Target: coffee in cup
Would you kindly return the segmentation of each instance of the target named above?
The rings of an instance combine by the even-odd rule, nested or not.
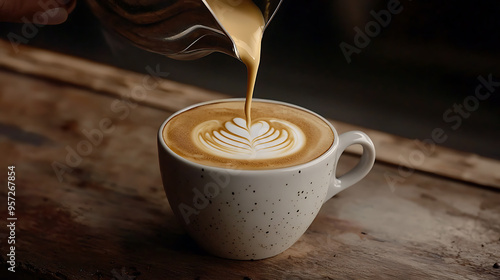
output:
[[[255,100],[252,105],[253,121],[251,125],[246,124],[243,109],[244,101],[233,100],[216,102],[192,108],[172,118],[166,125],[162,133],[165,142],[170,149],[183,158],[196,163],[218,167],[237,169],[271,169],[282,168],[306,163],[318,157],[327,151],[333,143],[334,139],[333,133],[329,125],[321,118],[316,115],[302,109],[282,104],[277,104]]]

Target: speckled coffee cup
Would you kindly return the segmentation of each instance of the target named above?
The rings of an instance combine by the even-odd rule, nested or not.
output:
[[[373,143],[367,135],[359,131],[351,131],[338,136],[337,132],[329,122],[322,118],[332,128],[334,140],[330,148],[319,157],[307,163],[291,167],[268,170],[241,170],[207,166],[189,161],[177,155],[165,144],[162,134],[164,127],[171,118],[191,108],[213,102],[206,102],[189,107],[174,114],[161,125],[158,136],[159,160],[163,184],[170,206],[182,225],[193,239],[208,252],[224,258],[246,260],[256,260],[274,256],[284,251],[294,244],[308,228],[318,213],[322,205],[334,195],[362,179],[372,168],[375,158],[375,151]],[[363,148],[363,153],[357,166],[337,179],[335,175],[338,159],[347,147],[354,144],[360,144]],[[297,106],[276,101],[262,100],[268,102],[282,104],[304,110],[321,118],[317,114]]]

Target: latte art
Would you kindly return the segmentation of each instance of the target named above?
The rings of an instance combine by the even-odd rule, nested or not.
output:
[[[173,117],[165,126],[162,132],[165,142],[174,153],[190,161],[210,166],[240,169],[274,169],[297,165],[308,162],[318,157],[327,151],[333,143],[334,135],[329,125],[321,118],[307,111],[278,103],[255,100],[252,104],[252,125],[248,128],[243,110],[245,100],[225,100],[191,108]]]
[[[304,134],[299,127],[287,121],[274,119],[257,121],[248,128],[245,120],[241,118],[234,118],[233,120],[223,123],[217,120],[213,120],[204,122],[195,127],[192,134],[193,142],[196,142],[205,152],[219,156],[236,159],[267,159],[288,156],[298,151],[304,146],[306,141]]]

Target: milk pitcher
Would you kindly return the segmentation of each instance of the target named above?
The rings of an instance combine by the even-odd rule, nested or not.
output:
[[[239,59],[234,43],[215,16],[205,0],[87,0],[92,11],[100,20],[105,27],[127,39],[133,44],[145,50],[165,55],[171,58],[181,60],[193,60],[207,55],[213,52],[221,52]],[[266,28],[279,6],[282,0],[253,0],[262,12]],[[236,5],[242,0],[228,0]]]

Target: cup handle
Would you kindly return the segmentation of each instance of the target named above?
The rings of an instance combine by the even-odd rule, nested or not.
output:
[[[337,178],[334,170],[332,177],[332,181],[329,188],[325,202],[336,194],[358,182],[366,176],[373,166],[375,161],[375,154],[376,156],[374,145],[371,139],[364,133],[360,131],[351,131],[341,134],[339,137],[339,145],[335,160],[335,169],[341,156],[347,147],[356,144],[360,144],[363,148],[363,152],[360,160],[356,166],[345,174]]]

